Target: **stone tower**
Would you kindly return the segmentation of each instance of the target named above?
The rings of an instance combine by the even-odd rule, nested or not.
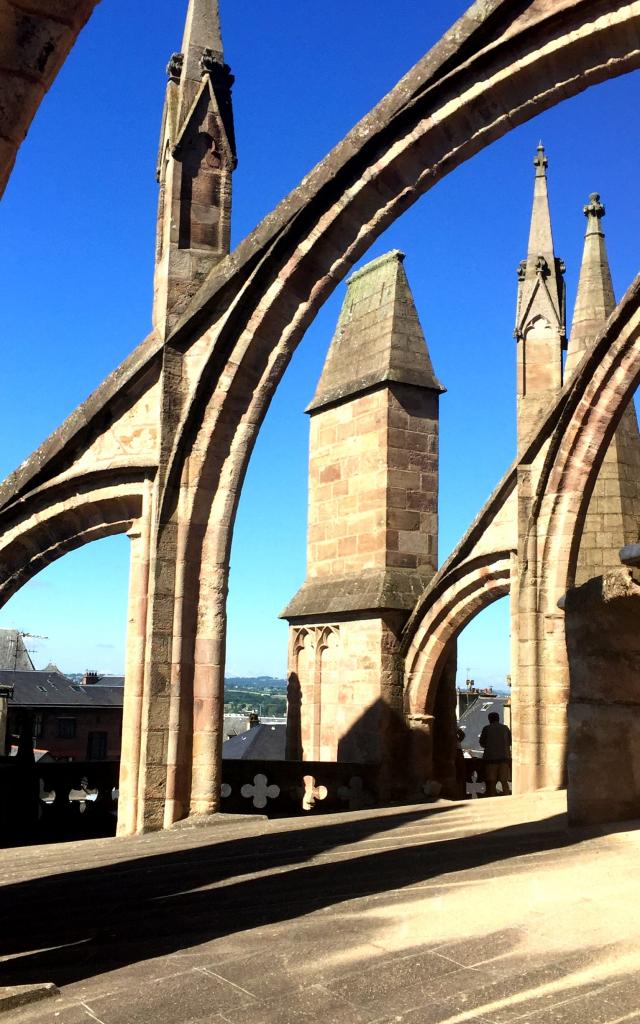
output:
[[[435,376],[403,265],[404,254],[393,250],[353,274],[315,396],[307,409],[310,419],[309,493],[307,575],[302,587],[282,614],[291,624],[289,654],[290,706],[300,706],[300,728],[291,730],[289,755],[311,760],[364,762],[386,760],[402,719],[402,694],[397,687],[393,661],[399,633],[423,588],[437,568],[439,395],[444,390]]]
[[[620,567],[619,550],[623,545],[636,542],[640,534],[640,439],[633,399],[625,411],[604,458],[587,511],[579,552],[575,584],[580,585],[589,579]],[[570,380],[586,350],[604,326],[616,304],[602,225],[605,209],[597,193],[592,193],[584,210],[587,222],[582,263],[565,368],[565,379]]]
[[[515,335],[517,343],[517,422],[518,452],[522,452],[529,437],[541,424],[562,387],[562,353],[566,346],[564,262],[555,256],[548,199],[547,178],[547,159],[541,142],[534,160],[535,171],[534,194],[527,258],[521,262],[518,271],[518,291]]]
[[[190,0],[181,52],[173,55],[167,68],[168,78],[159,151],[157,175],[160,186],[154,289],[153,325],[162,331],[178,299],[185,300],[193,294],[207,273],[230,250],[231,194],[231,175],[237,163],[231,97],[233,78],[224,60],[217,0]]]

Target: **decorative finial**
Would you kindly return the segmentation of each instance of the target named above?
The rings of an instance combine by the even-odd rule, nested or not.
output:
[[[548,165],[548,160],[545,154],[543,143],[540,141],[537,148],[537,153],[533,162],[536,169],[536,176],[543,176]]]
[[[174,53],[171,57],[168,65],[167,66],[167,74],[170,80],[174,82],[179,82],[181,78],[184,61],[184,55],[181,53]]]
[[[594,192],[589,195],[589,203],[582,208],[586,217],[595,217],[598,219],[602,218],[605,214],[605,206],[600,201],[600,193]]]
[[[200,69],[203,76],[213,74],[217,70],[224,66],[224,61],[220,53],[210,48],[205,48],[200,59]]]

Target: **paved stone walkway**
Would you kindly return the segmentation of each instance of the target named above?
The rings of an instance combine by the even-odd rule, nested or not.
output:
[[[563,794],[547,793],[532,796],[403,807],[306,819],[234,821],[142,837],[5,851],[2,861],[4,927],[0,932],[3,985],[56,982],[62,994],[10,1015],[12,1024],[346,1024],[460,1024],[464,1022],[600,1024],[640,1020],[639,830],[577,831],[566,829]]]

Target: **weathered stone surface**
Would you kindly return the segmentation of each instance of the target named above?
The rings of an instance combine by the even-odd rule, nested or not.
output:
[[[398,569],[365,570],[351,576],[307,580],[282,613],[282,617],[292,621],[300,620],[308,616],[331,615],[348,612],[357,612],[375,609],[387,609],[411,611],[424,590],[425,582],[424,576]]]
[[[0,197],[3,192],[14,164],[17,151],[25,136],[40,102],[55,78],[82,28],[99,0],[29,0],[28,4],[12,0],[5,0],[0,7],[0,143]]]
[[[634,404],[632,400],[627,407],[602,461],[583,526],[574,584],[579,585],[594,577],[619,568],[618,551],[624,545],[635,542],[640,535],[640,438]],[[565,369],[565,379],[570,379],[584,355],[616,306],[602,222],[606,210],[597,193],[592,193],[584,209],[587,220],[583,257]]]
[[[2,941],[12,955],[2,966],[10,979],[46,972],[60,985],[60,996],[10,1017],[17,1024],[87,1024],[96,1018],[106,1024],[327,1024],[388,1024],[444,1024],[447,1020],[594,1023],[607,1024],[637,1016],[640,927],[633,909],[640,895],[637,830],[567,829],[563,793],[543,793],[525,797],[385,808],[306,819],[234,822],[214,829],[186,829],[149,836],[83,843],[74,853],[74,862],[53,872],[51,847],[12,851],[3,896],[15,907],[16,924]],[[53,917],[30,914],[38,901],[73,907],[73,912]],[[491,900],[491,927],[487,930],[487,891],[497,887],[502,897]],[[93,892],[91,902],[76,900],[79,879]],[[122,900],[122,877],[128,879],[127,898]],[[69,956],[69,948],[93,954]]]
[[[14,1013],[23,1008],[59,994],[58,987],[54,983],[15,985],[0,988],[0,1014]]]
[[[575,823],[605,822],[634,818],[640,805],[640,606],[640,587],[632,579],[629,569],[619,571],[594,579],[567,594],[565,604],[566,625],[570,672],[569,732],[568,737],[568,806],[570,820]]]
[[[445,391],[435,375],[418,315],[403,266],[404,254],[394,250],[369,263],[352,275],[348,282],[348,289],[337,326],[315,395],[307,408],[307,412],[314,412],[331,403],[355,396],[378,384],[391,381],[420,386],[439,392]]]

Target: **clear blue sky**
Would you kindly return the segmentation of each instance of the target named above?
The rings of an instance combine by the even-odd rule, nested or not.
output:
[[[154,172],[168,56],[180,47],[186,0],[138,0],[134,5],[103,0],[37,115],[0,208],[4,375],[0,476],[12,471],[149,331],[157,189]],[[573,305],[584,227],[581,209],[590,191],[600,190],[608,209],[605,225],[617,294],[621,295],[637,272],[639,135],[632,130],[640,92],[637,74],[592,89],[514,131],[439,184],[377,242],[366,259],[396,246],[407,253],[406,265],[438,375],[449,390],[441,402],[440,558],[446,557],[513,458],[515,450],[514,319],[517,263],[525,255],[532,186],[532,159],[540,136],[547,146],[556,249],[566,261],[569,309]],[[239,164],[234,181],[234,244],[240,240],[440,36],[467,5],[459,0],[395,0],[392,18],[382,0],[323,0],[322,4],[221,0],[226,56],[236,76],[234,95]],[[271,407],[252,460],[240,506],[232,554],[228,674],[285,674],[286,628],[276,616],[305,577],[307,421],[302,411],[313,393],[344,293],[340,287],[311,326]],[[0,623],[50,637],[32,643],[37,666],[52,658],[65,670],[122,671],[128,567],[128,541],[120,536],[64,557],[30,583],[0,611]],[[477,618],[461,637],[459,664],[481,682],[501,682],[509,669],[508,607],[504,600]]]

